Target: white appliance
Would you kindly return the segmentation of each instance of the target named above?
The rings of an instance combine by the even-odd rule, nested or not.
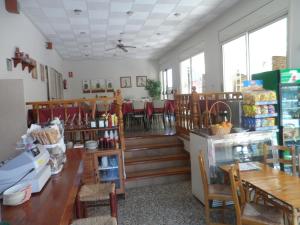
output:
[[[42,191],[41,190],[49,179],[51,175],[51,171],[50,167],[48,163],[50,157],[48,152],[43,146],[39,145],[33,145],[29,150],[25,150],[21,152],[16,156],[0,165],[0,194],[7,189],[14,185],[24,183],[31,184],[33,193]]]

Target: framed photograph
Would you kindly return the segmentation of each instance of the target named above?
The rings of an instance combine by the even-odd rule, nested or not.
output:
[[[132,86],[131,81],[131,77],[129,76],[125,77],[120,77],[120,87],[123,88],[131,88]]]
[[[34,67],[31,72],[32,74],[32,78],[34,79],[38,79],[38,77],[37,64],[35,60],[32,60],[32,65],[33,63]]]
[[[146,85],[147,80],[147,76],[136,76],[136,86],[139,87],[145,87]]]
[[[91,84],[90,80],[83,80],[82,83],[82,90],[85,91],[90,91],[91,85]]]
[[[41,81],[45,81],[45,68],[43,64],[40,64],[40,71]]]
[[[6,60],[7,70],[8,71],[12,71],[12,59],[7,58]]]
[[[105,89],[106,86],[105,79],[94,79],[96,80],[91,80],[91,89],[99,90],[100,89]]]
[[[106,80],[106,88],[109,89],[113,89],[113,82],[110,80]]]

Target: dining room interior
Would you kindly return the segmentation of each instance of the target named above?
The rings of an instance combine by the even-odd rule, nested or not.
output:
[[[0,185],[0,225],[189,225],[219,224],[256,225],[299,225],[300,215],[300,64],[299,0],[48,0],[0,0]]]

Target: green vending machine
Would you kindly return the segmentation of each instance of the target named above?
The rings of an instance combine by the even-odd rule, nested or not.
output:
[[[300,152],[300,91],[300,69],[281,69],[283,70],[278,70],[266,72],[261,73],[252,75],[252,80],[263,80],[263,87],[268,90],[272,90],[276,92],[278,101],[277,109],[278,115],[276,121],[279,126],[279,144],[286,146],[295,145],[297,156]],[[282,157],[289,157],[287,154]]]

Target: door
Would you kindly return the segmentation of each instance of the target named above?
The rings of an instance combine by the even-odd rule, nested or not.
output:
[[[295,145],[296,149],[296,155],[300,154],[300,102],[299,104],[300,96],[300,84],[286,84],[281,86],[281,124],[283,144],[284,146],[288,146]],[[290,157],[287,153],[282,156],[288,159]],[[290,170],[292,167],[285,166],[284,170]]]

